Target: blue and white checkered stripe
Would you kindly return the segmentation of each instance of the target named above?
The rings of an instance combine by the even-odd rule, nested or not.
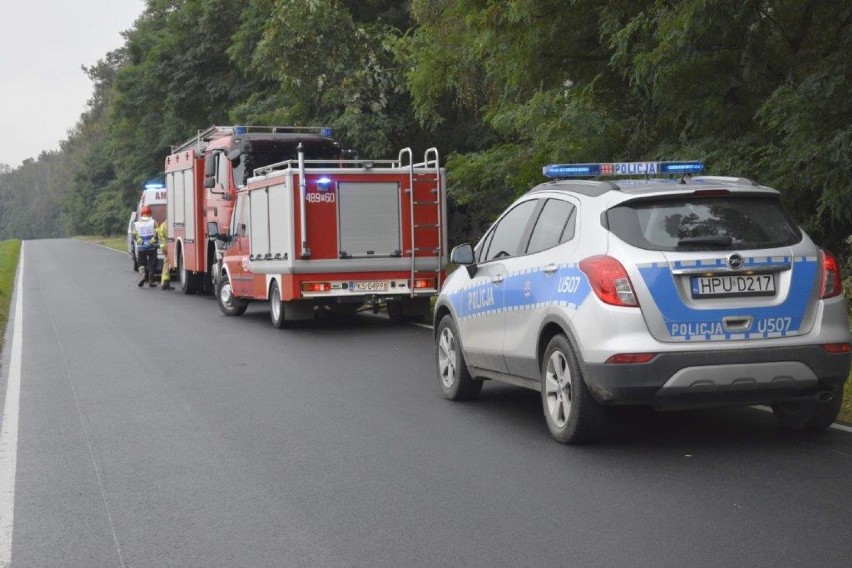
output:
[[[686,341],[748,340],[782,337],[799,334],[815,281],[819,273],[818,258],[814,256],[746,257],[741,270],[775,267],[792,269],[790,288],[783,303],[771,306],[716,309],[695,309],[683,304],[670,269],[719,268],[727,267],[726,258],[714,258],[691,261],[676,261],[671,267],[665,262],[656,262],[637,266],[664,320],[672,339]],[[752,317],[752,328],[743,333],[726,332],[721,321],[726,317]]]

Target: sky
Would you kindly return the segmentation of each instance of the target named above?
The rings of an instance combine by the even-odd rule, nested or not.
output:
[[[85,110],[93,92],[93,85],[80,66],[92,66],[109,52],[123,45],[124,40],[120,33],[131,28],[145,6],[144,0],[11,0],[3,3],[0,31],[0,164],[18,167],[26,158],[37,158],[42,151],[56,150]]]

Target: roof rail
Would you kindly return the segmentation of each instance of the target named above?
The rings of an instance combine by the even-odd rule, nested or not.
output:
[[[698,181],[706,181],[742,185],[760,186],[758,183],[748,178],[743,177],[723,176],[696,176],[691,179]]]
[[[315,134],[328,137],[333,135],[332,128],[326,127],[269,126],[239,125],[231,126],[213,126],[203,131],[199,130],[196,135],[180,145],[171,147],[172,154],[194,148],[199,152],[203,151],[207,143],[214,139],[229,135],[260,133],[276,134],[281,133],[294,133]]]

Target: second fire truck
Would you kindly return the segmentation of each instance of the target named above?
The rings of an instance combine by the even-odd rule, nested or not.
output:
[[[385,305],[392,320],[419,320],[429,313],[429,298],[439,290],[446,266],[446,202],[445,179],[436,149],[429,149],[417,164],[410,149],[403,149],[394,160],[365,160],[346,155],[325,129],[277,127],[214,127],[175,150],[165,163],[169,201],[169,254],[180,275],[181,289],[187,292],[213,287],[222,313],[240,316],[252,301],[269,301],[272,324],[281,328],[290,322],[313,318],[317,309],[351,312],[365,305],[375,308]]]

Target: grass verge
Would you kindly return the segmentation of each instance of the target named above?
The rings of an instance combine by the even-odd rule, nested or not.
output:
[[[106,237],[98,236],[78,236],[72,237],[76,239],[97,244],[113,249],[121,251],[127,251],[127,235],[119,235],[117,236],[110,236]]]
[[[4,332],[8,319],[11,299],[13,291],[16,270],[20,255],[21,241],[17,240],[8,240],[0,242],[0,349],[2,349],[4,340]]]

